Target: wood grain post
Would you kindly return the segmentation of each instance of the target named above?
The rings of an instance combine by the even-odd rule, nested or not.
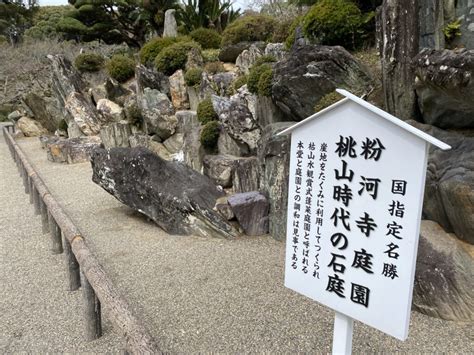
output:
[[[65,253],[68,272],[69,290],[71,291],[75,291],[80,288],[81,284],[80,279],[80,272],[79,265],[76,258],[71,249],[69,241],[64,237],[63,244]]]
[[[27,173],[25,168],[23,169],[24,171],[23,178],[24,190],[27,195],[29,192],[29,177]]]
[[[34,186],[33,193],[33,199],[34,209],[35,215],[40,215],[41,213],[41,209],[40,204],[41,204],[39,192],[34,184],[32,185]]]
[[[29,200],[30,204],[33,204],[34,202],[34,186],[32,178],[29,175],[28,183],[29,181]]]
[[[51,250],[53,254],[61,254],[63,251],[62,238],[61,234],[61,230],[59,226],[56,222],[53,216],[49,213],[48,212],[49,226],[51,237]]]
[[[40,201],[41,223],[42,221],[42,233],[45,234],[49,233],[49,223],[48,212],[47,207],[45,203],[42,199],[43,198],[39,197]]]
[[[81,271],[81,278],[82,288],[84,303],[84,309],[85,333],[87,341],[91,341],[97,339],[102,336],[101,313],[101,305],[99,300],[96,295],[94,290],[88,281],[85,275]]]

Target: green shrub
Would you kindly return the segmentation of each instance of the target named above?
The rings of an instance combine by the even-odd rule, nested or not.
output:
[[[235,93],[239,88],[240,88],[246,84],[247,84],[248,77],[246,75],[242,75],[242,76],[237,77],[232,84],[232,88]]]
[[[267,96],[267,97],[271,96],[272,90],[273,69],[269,69],[269,70],[265,70],[260,76],[257,86],[258,95],[263,96]]]
[[[124,82],[134,76],[135,68],[135,64],[134,60],[126,56],[120,55],[115,55],[107,62],[106,67],[107,71],[110,76],[111,77],[119,82]]]
[[[296,31],[298,27],[302,26],[302,22],[303,22],[304,17],[303,15],[295,18],[291,24],[289,28],[288,35],[286,38],[285,43],[285,48],[290,49],[293,45],[295,41]]]
[[[215,61],[217,62],[210,62],[205,64],[204,69],[206,72],[213,75],[218,73],[225,72],[225,69],[223,63],[219,61]]]
[[[265,72],[272,71],[272,67],[267,63],[266,63],[259,65],[255,65],[250,69],[247,82],[247,87],[250,92],[256,94],[258,94],[258,87],[260,79],[260,78]]]
[[[180,36],[175,38],[171,37],[156,37],[147,42],[141,49],[139,53],[140,60],[142,64],[151,64],[162,50],[178,42],[189,41],[189,37]]]
[[[448,43],[452,42],[455,38],[461,36],[461,29],[460,31],[461,25],[461,20],[458,19],[454,21],[449,23],[443,28],[443,32],[446,42]]]
[[[190,33],[189,36],[196,42],[200,44],[203,49],[215,49],[219,48],[222,38],[217,31],[211,29],[203,28],[198,28]]]
[[[200,68],[192,68],[185,72],[184,78],[187,85],[192,87],[199,86],[201,82],[203,70]]]
[[[356,4],[349,0],[321,0],[313,6],[305,16],[303,22],[303,31],[306,37],[321,44],[330,45],[338,45],[355,47],[355,36],[365,20]]]
[[[199,103],[198,106],[197,111],[197,115],[198,119],[203,125],[208,123],[209,122],[218,120],[218,116],[213,107],[211,98],[207,98]]]
[[[248,15],[239,18],[227,27],[222,36],[222,45],[224,46],[238,43],[244,41],[268,41],[271,37],[274,31],[276,24],[276,20],[269,16],[256,14],[258,15]]]
[[[326,108],[335,103],[343,98],[343,96],[334,90],[333,92],[329,93],[324,96],[319,100],[314,108],[315,112],[318,112]]]
[[[265,63],[271,63],[276,62],[276,58],[274,56],[270,55],[263,55],[259,57],[258,57],[254,63],[253,65],[257,66],[261,65]]]
[[[133,102],[132,104],[126,106],[125,109],[125,115],[129,122],[134,125],[138,126],[142,123],[143,119],[143,117],[140,109],[137,103]]]
[[[214,62],[219,61],[219,54],[220,50],[218,49],[206,49],[208,50],[203,50],[202,53],[203,61],[206,63],[210,62]]]
[[[155,59],[155,66],[157,70],[169,75],[180,69],[184,69],[187,59],[187,54],[192,48],[196,48],[200,50],[200,45],[193,41],[189,41],[187,42],[179,42],[167,47],[161,51]]]
[[[202,145],[207,151],[214,152],[216,151],[220,130],[220,123],[217,121],[211,121],[206,124],[202,129],[200,136],[200,141]]]
[[[7,44],[8,44],[8,41],[6,36],[2,35],[0,35],[0,45]]]
[[[284,43],[289,35],[291,27],[293,23],[294,19],[286,19],[282,21],[281,21],[276,24],[274,32],[271,38],[271,42],[274,43]]]
[[[78,55],[75,59],[74,64],[77,69],[82,72],[94,72],[98,71],[103,67],[104,63],[104,58],[102,55],[95,53],[83,53]]]

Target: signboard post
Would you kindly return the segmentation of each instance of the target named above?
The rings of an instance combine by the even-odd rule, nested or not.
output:
[[[285,286],[335,310],[333,354],[351,354],[353,318],[402,340],[407,338],[410,313],[429,143],[447,150],[449,146],[343,90],[337,90],[346,98],[280,133],[292,133],[289,186],[285,275]]]

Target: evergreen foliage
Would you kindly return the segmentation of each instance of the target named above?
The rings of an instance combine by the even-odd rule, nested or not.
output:
[[[203,50],[202,53],[203,61],[206,63],[210,62],[214,62],[219,61],[219,54],[220,50],[218,49],[206,49],[208,50]]]
[[[168,75],[172,75],[176,71],[180,69],[184,69],[187,59],[187,54],[192,48],[196,48],[200,50],[200,46],[196,42],[192,41],[185,42],[178,42],[169,46],[165,48],[159,53],[155,59],[155,66],[157,70],[162,72]]]
[[[32,27],[28,28],[25,32],[25,36],[30,38],[39,40],[52,39],[60,37],[62,33],[58,32],[57,24],[62,18],[64,16],[71,11],[71,6],[42,6],[35,10],[32,19]]]
[[[250,93],[259,94],[259,82],[261,77],[265,72],[269,72],[272,73],[272,67],[267,63],[263,63],[265,64],[256,65],[252,66],[252,67],[249,72],[247,83],[247,87]]]
[[[226,28],[222,36],[222,45],[224,46],[238,43],[244,41],[267,41],[271,39],[276,25],[276,20],[270,16],[254,14],[255,15],[247,15],[239,18]]]
[[[223,63],[219,61],[214,61],[216,62],[209,62],[205,64],[204,69],[207,73],[211,74],[211,75],[219,73],[226,71],[225,70]]]
[[[200,68],[191,68],[185,73],[184,78],[187,85],[193,87],[199,86],[201,82],[203,70]]]
[[[220,35],[215,30],[204,28],[199,28],[192,31],[189,35],[193,40],[200,44],[203,49],[215,49],[219,48],[222,39]]]
[[[216,121],[218,120],[218,116],[213,107],[211,98],[207,98],[198,104],[197,113],[198,120],[204,125],[212,121]]]
[[[74,62],[75,67],[82,72],[94,72],[99,71],[102,67],[104,63],[104,58],[102,55],[95,53],[82,53],[77,56]]]
[[[115,55],[106,63],[107,72],[111,77],[119,82],[124,82],[133,77],[135,72],[135,64],[134,60],[126,56],[122,55]]]
[[[152,64],[158,54],[165,48],[171,46],[171,45],[181,41],[189,41],[188,37],[181,36],[179,37],[156,37],[147,42],[141,49],[139,54],[141,63],[146,64]]]
[[[217,146],[220,130],[220,123],[217,121],[211,121],[204,125],[201,132],[200,137],[200,141],[202,145],[206,150],[210,152],[214,152],[217,150]]]

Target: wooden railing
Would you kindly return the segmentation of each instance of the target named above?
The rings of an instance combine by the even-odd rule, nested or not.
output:
[[[153,339],[143,325],[132,313],[128,304],[118,292],[112,282],[87,245],[83,236],[51,194],[11,135],[14,131],[14,126],[3,126],[3,134],[23,181],[25,192],[29,194],[31,202],[34,206],[35,214],[41,215],[43,233],[49,233],[51,237],[51,250],[53,254],[60,254],[65,252],[66,258],[69,288],[72,292],[82,287],[84,301],[85,337],[88,341],[96,339],[102,335],[101,316],[101,304],[107,308],[107,314],[116,330],[125,337],[128,353],[161,353]]]

